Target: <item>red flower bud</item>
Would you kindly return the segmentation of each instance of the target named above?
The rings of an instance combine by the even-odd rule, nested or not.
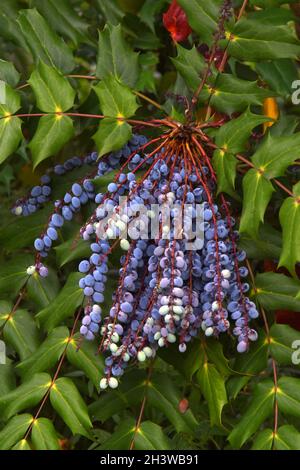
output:
[[[189,407],[189,402],[186,398],[182,398],[184,399],[181,399],[178,405],[179,412],[182,414],[185,414]]]
[[[169,32],[174,42],[179,42],[184,41],[189,35],[192,31],[190,27],[188,22],[187,17],[183,9],[178,5],[176,0],[173,0],[167,12],[163,14],[163,23],[165,27]]]

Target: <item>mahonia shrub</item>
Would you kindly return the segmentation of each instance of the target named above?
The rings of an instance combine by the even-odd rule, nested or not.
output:
[[[0,450],[116,449],[120,450],[229,449],[300,450],[300,281],[299,88],[299,9],[295,2],[250,0],[94,1],[61,0],[58,10],[55,0],[23,2],[2,0],[0,7],[0,184],[1,198],[0,333]]]

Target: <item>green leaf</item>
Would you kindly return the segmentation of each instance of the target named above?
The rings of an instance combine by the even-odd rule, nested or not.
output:
[[[160,426],[159,426],[149,421],[142,422],[137,431],[135,429],[135,421],[132,419],[128,419],[120,424],[117,429],[98,449],[113,450],[128,450],[134,438],[134,450],[167,450],[171,449],[171,444],[167,437],[164,434]]]
[[[44,112],[51,112],[55,113],[60,112],[64,112],[71,108],[74,104],[75,92],[71,86],[67,78],[66,78],[58,71],[55,68],[51,67],[40,61],[38,65],[32,73],[28,81],[33,89],[37,102],[37,107]]]
[[[49,273],[47,277],[43,278],[37,273],[32,274],[28,281],[27,286],[27,290],[28,298],[33,301],[35,305],[39,308],[44,308],[57,296],[60,289],[59,281],[56,273],[54,269],[49,269]]]
[[[44,160],[50,156],[57,154],[62,147],[71,139],[74,134],[73,121],[69,116],[55,115],[47,115],[40,118],[37,129],[31,141],[28,145],[32,153],[34,168]]]
[[[84,19],[77,14],[75,9],[71,5],[68,0],[61,0],[58,6],[57,0],[34,0],[33,4],[47,20],[52,28],[61,34],[69,38],[76,46],[82,42],[91,43],[87,35],[87,31],[89,26],[84,20]]]
[[[138,53],[134,52],[133,50],[125,40],[122,31],[121,25],[114,26],[107,24],[101,33],[99,32],[98,52],[96,72],[97,77],[102,79],[106,78],[112,74],[117,80],[130,87],[134,87],[137,81],[139,72],[138,59]]]
[[[134,93],[126,86],[118,82],[114,76],[110,75],[93,87],[98,97],[103,114],[107,117],[122,118],[128,118],[133,115],[134,115],[138,107]]]
[[[202,393],[204,397],[208,404],[210,419],[211,426],[216,425],[220,426],[222,424],[221,419],[222,410],[224,406],[227,402],[227,397],[224,378],[221,375],[216,368],[214,364],[209,363],[205,361],[201,369],[197,373],[196,377]]]
[[[96,143],[99,157],[100,157],[112,151],[118,150],[122,148],[130,139],[132,135],[132,129],[130,125],[126,122],[108,118],[106,118],[101,121],[97,132],[93,135],[93,139]]]
[[[0,267],[0,295],[6,295],[11,294],[12,296],[16,295],[25,283],[29,276],[26,271],[33,261],[32,256],[28,255],[19,255],[12,257],[14,258],[4,263]]]
[[[18,83],[20,78],[20,74],[19,73],[16,69],[13,63],[0,59],[0,80],[2,80],[7,83],[13,87],[15,87]],[[0,19],[0,23],[1,25],[1,21]]]
[[[75,311],[80,305],[83,299],[83,291],[78,286],[79,279],[83,276],[79,273],[71,273],[65,285],[56,298],[44,309],[36,316],[37,320],[44,326],[47,331],[52,331],[54,327],[62,323],[64,319],[73,315]]]
[[[271,450],[272,448],[274,435],[273,434],[273,430],[269,429],[264,429],[264,430],[258,433],[253,443],[251,450]]]
[[[209,44],[211,44],[213,38],[213,34],[217,29],[218,25],[217,23],[221,5],[223,1],[219,0],[216,0],[212,2],[208,2],[204,0],[178,0],[179,5],[183,8],[186,13],[188,17],[188,21],[192,29],[199,34],[202,42]]]
[[[252,157],[252,161],[256,168],[262,170],[264,177],[268,179],[284,175],[286,168],[292,164],[299,156],[300,136],[300,132],[289,136],[274,137],[269,134]]]
[[[240,232],[246,233],[257,239],[260,222],[263,222],[266,209],[270,201],[274,189],[271,183],[256,169],[250,169],[243,179],[243,208],[240,223]]]
[[[74,241],[74,239],[70,239],[56,247],[55,248],[58,265],[61,267],[70,262],[81,258],[82,259],[90,256],[90,246],[88,242],[82,239]]]
[[[279,262],[279,266],[284,266],[289,270],[292,275],[296,276],[295,269],[295,264],[300,261],[300,241],[299,237],[300,215],[300,183],[297,183],[293,188],[294,198],[290,197],[285,200],[282,205],[279,214],[280,223],[282,227],[283,235],[283,248]]]
[[[8,450],[16,444],[19,440],[23,438],[28,428],[32,422],[33,417],[29,414],[20,414],[22,415],[14,416],[8,423],[0,432],[0,450]]]
[[[27,44],[36,62],[41,60],[51,66],[68,73],[74,69],[75,65],[71,50],[60,37],[55,34],[46,21],[38,12],[36,9],[27,9],[25,10],[21,10],[17,21],[20,26]]]
[[[89,433],[88,431],[92,426],[88,413],[87,407],[72,380],[64,377],[56,380],[54,385],[52,386],[50,394],[50,400],[53,407],[74,434],[79,434],[88,437]]]
[[[300,379],[291,377],[281,377],[278,382],[277,396],[278,406],[279,410],[283,413],[295,417],[300,418]]]
[[[264,62],[259,62],[255,64],[255,68],[257,72],[260,76],[270,87],[274,91],[280,95],[286,98],[290,98],[291,92],[291,85],[294,81],[298,79],[298,73],[297,68],[295,62],[290,59],[280,59]]]
[[[201,76],[205,69],[205,61],[203,57],[197,50],[195,46],[188,50],[177,44],[177,56],[171,59],[177,70],[183,78],[186,84],[190,90],[195,91],[200,84]]]
[[[28,440],[23,439],[22,440],[18,442],[13,446],[11,450],[15,450],[22,451],[32,450],[27,441]]]
[[[272,412],[274,403],[274,384],[272,380],[266,379],[255,386],[252,399],[249,407],[244,411],[243,409],[243,415],[235,425],[228,437],[229,441],[233,447],[239,449],[256,431],[259,427]]]
[[[20,6],[17,0],[1,0],[0,21],[0,32],[1,36],[10,41],[12,41],[16,44],[23,47],[27,52],[27,48],[24,43],[24,39],[22,33],[18,24],[16,20]]]
[[[247,252],[247,258],[253,258],[261,260],[270,259],[275,259],[280,257],[282,246],[282,240],[280,232],[274,229],[273,227],[266,223],[260,225],[258,238],[254,240],[253,238],[246,234],[242,235],[239,241],[239,247]]]
[[[266,308],[267,310],[288,309],[294,311],[300,311],[300,300],[295,299],[300,288],[300,282],[285,275],[271,272],[266,272],[257,274],[255,279],[257,291],[254,293],[255,297],[262,307]]]
[[[242,374],[234,377],[231,377],[227,383],[227,390],[230,398],[236,398],[241,389],[247,384],[252,377],[258,375],[261,371],[266,369],[268,360],[269,345],[263,330],[258,330],[259,336],[257,341],[250,347],[248,352],[241,354],[236,357],[232,366],[237,373]]]
[[[274,449],[279,450],[299,450],[300,446],[300,434],[298,430],[294,426],[290,425],[282,425],[278,430],[274,437]]]
[[[287,25],[284,26],[271,24],[264,21],[259,21],[258,17],[254,20],[246,18],[242,18],[235,24],[232,32],[233,38],[228,45],[228,52],[230,56],[242,60],[257,62],[261,60],[278,59],[288,58],[297,59],[300,53],[300,46],[294,31]],[[228,39],[222,41],[223,45],[227,45]]]
[[[227,123],[220,127],[216,135],[215,143],[220,148],[214,152],[213,160],[213,164],[217,174],[218,182],[218,192],[226,192],[230,194],[233,192],[236,172],[237,159],[232,155],[244,151],[248,140],[251,135],[253,128],[269,120],[266,117],[253,114],[249,109],[236,119],[232,119]]]
[[[11,116],[20,108],[20,97],[17,92],[12,89],[9,85],[5,83],[3,89],[3,95],[4,95],[0,101],[0,164],[17,149],[22,138],[21,121],[18,117]]]
[[[112,24],[115,25],[119,24],[122,19],[124,15],[124,12],[123,12],[118,4],[117,0],[97,0],[97,5],[103,15],[107,21],[107,22]]]
[[[152,378],[148,385],[147,396],[147,400],[150,405],[160,410],[174,426],[177,432],[183,432],[190,434],[194,431],[198,423],[191,410],[189,409],[185,414],[181,414],[177,408],[181,398],[179,389],[175,385],[166,375],[155,374]]]
[[[298,363],[298,353],[292,345],[297,345],[298,349],[300,346],[300,332],[294,329],[287,325],[279,324],[274,323],[270,330],[270,352],[272,356],[279,365],[285,366],[290,366],[292,362],[296,365],[295,361],[292,360],[294,356]]]
[[[24,379],[28,378],[38,372],[42,372],[50,369],[55,366],[66,347],[69,337],[69,330],[65,325],[54,329],[35,352],[25,360],[17,365],[17,370]]]
[[[18,310],[10,317],[10,310],[0,314],[0,325],[6,322],[4,328],[4,339],[9,344],[17,351],[22,361],[28,357],[32,356],[33,352],[38,348],[40,341],[39,334],[37,327],[31,314],[24,310]]]
[[[1,363],[0,366],[0,397],[8,393],[16,387],[16,383],[13,365],[10,362],[8,358],[6,358],[6,362],[5,364]]]
[[[49,419],[45,418],[39,418],[34,421],[31,434],[31,439],[35,450],[61,450],[56,432],[53,423]]]
[[[6,420],[13,416],[15,414],[23,410],[36,405],[39,403],[45,394],[51,383],[51,378],[49,374],[41,373],[43,374],[36,374],[31,378],[18,387],[14,390],[5,395],[0,398],[0,410],[2,418]]]
[[[154,3],[153,0],[145,0],[139,12],[139,16],[144,23],[155,33],[156,15],[156,14],[160,12],[162,8],[166,3],[166,0],[156,0]]]
[[[70,363],[77,368],[83,371],[88,378],[92,381],[96,389],[98,390],[100,381],[104,374],[104,362],[102,357],[97,350],[98,346],[94,343],[86,341],[83,341],[78,350],[76,340],[79,340],[80,335],[76,335],[70,342],[67,349],[67,358]]]

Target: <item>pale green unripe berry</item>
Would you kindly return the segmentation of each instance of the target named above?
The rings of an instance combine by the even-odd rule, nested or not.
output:
[[[105,389],[108,387],[108,382],[106,378],[102,378],[100,381],[100,389],[104,390]]]
[[[130,357],[128,353],[125,353],[123,356],[123,360],[124,362],[128,362],[130,359]]]
[[[108,384],[110,388],[115,389],[118,387],[118,380],[114,377],[110,377],[108,381]]]
[[[163,347],[165,344],[165,340],[162,336],[158,341],[158,343],[159,347]]]
[[[143,351],[139,351],[137,355],[137,357],[138,361],[143,362],[146,360],[146,355]]]
[[[115,353],[118,349],[117,345],[115,343],[111,343],[113,344],[110,344],[110,351],[113,353]]]
[[[175,306],[177,305],[173,306],[173,311],[175,314],[182,315],[184,311],[184,309],[180,306]]]
[[[170,343],[175,343],[176,341],[176,336],[170,333],[167,335],[167,341]]]
[[[115,332],[111,335],[110,340],[114,343],[118,343],[119,339],[119,335]]]
[[[161,337],[161,333],[160,332],[156,332],[154,336],[154,340],[156,340],[156,341],[160,339]]]
[[[160,307],[159,312],[160,315],[167,315],[165,314],[169,313],[169,306],[165,305],[164,305]]]
[[[145,354],[147,358],[148,358],[152,357],[153,353],[152,349],[149,347],[145,347],[144,346],[143,351]]]
[[[203,322],[202,320],[201,327],[203,331],[205,331],[207,327],[204,320]]]
[[[164,319],[166,323],[169,323],[172,319],[172,315],[168,314],[167,314]]]
[[[109,227],[106,231],[106,235],[108,239],[110,239],[114,238],[115,235],[113,230],[110,228]]]
[[[205,331],[205,334],[207,337],[212,336],[212,335],[214,331],[212,327],[208,327]]]
[[[33,275],[36,271],[36,270],[35,266],[30,266],[26,269],[28,270],[26,271],[28,275]]]
[[[20,216],[22,214],[23,210],[21,206],[19,206],[15,208],[14,212],[16,216]]]
[[[122,239],[120,242],[120,246],[124,251],[128,251],[130,247],[130,244],[128,240],[126,239]]]
[[[227,269],[225,269],[221,271],[221,274],[224,279],[229,279],[231,276],[231,274],[229,270]]]
[[[212,309],[213,311],[217,311],[219,309],[219,305],[220,306],[218,301],[214,301],[212,304]]]

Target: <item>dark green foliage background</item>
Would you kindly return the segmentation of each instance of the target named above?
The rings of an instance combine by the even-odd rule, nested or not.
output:
[[[74,249],[73,241],[93,208],[92,204],[72,223],[63,228],[60,241],[49,258],[50,278],[28,277],[25,270],[33,263],[32,242],[42,230],[52,208],[48,206],[27,218],[14,219],[9,210],[11,203],[37,181],[46,168],[75,154],[83,155],[96,147],[101,155],[120,147],[131,137],[132,125],[116,121],[118,117],[141,119],[160,118],[167,113],[177,120],[185,119],[181,100],[175,100],[174,95],[190,98],[198,86],[205,69],[205,61],[196,48],[202,43],[212,44],[220,2],[209,0],[178,0],[188,15],[194,33],[181,45],[174,46],[162,24],[162,14],[170,3],[165,0],[19,0],[0,0],[0,80],[5,81],[6,105],[0,105],[0,247],[0,332],[6,344],[7,363],[0,366],[0,449],[127,449],[134,444],[135,449],[300,449],[300,388],[299,365],[292,365],[293,341],[300,340],[300,332],[287,325],[276,324],[274,311],[281,309],[300,312],[300,284],[294,268],[300,258],[299,107],[291,103],[292,83],[300,77],[297,62],[300,50],[294,24],[299,21],[287,2],[278,0],[250,0],[241,20],[226,24],[226,32],[234,38],[229,44],[224,39],[219,46],[228,50],[229,60],[224,73],[219,75],[215,67],[199,97],[199,114],[208,101],[215,110],[232,118],[212,134],[218,148],[212,157],[218,177],[219,191],[226,193],[240,222],[241,246],[245,248],[254,273],[251,295],[263,312],[257,323],[260,338],[245,355],[237,355],[232,338],[224,337],[219,341],[202,337],[195,339],[183,356],[171,348],[161,352],[151,365],[130,367],[117,390],[99,393],[99,383],[103,370],[103,358],[95,353],[98,345],[85,343],[76,351],[78,325],[75,321],[84,297],[78,286],[77,264],[88,252],[88,244],[81,240]],[[263,100],[275,96],[280,109],[280,119],[263,135]],[[63,194],[83,172],[79,170],[55,182],[54,199]],[[115,286],[117,252],[111,260],[106,305],[107,309]],[[282,273],[265,272],[265,259],[273,260],[285,269]],[[57,112],[105,115],[104,120],[62,115],[57,117]],[[17,113],[45,113],[40,117],[8,117]],[[161,110],[144,100],[143,93],[161,104]],[[236,158],[241,153],[251,161],[252,169]],[[107,186],[110,176],[99,181],[99,191]],[[189,409],[182,413],[183,399],[188,399]],[[89,81],[77,75],[96,77]],[[234,1],[237,11],[243,2]],[[279,184],[289,189],[289,195]]]

